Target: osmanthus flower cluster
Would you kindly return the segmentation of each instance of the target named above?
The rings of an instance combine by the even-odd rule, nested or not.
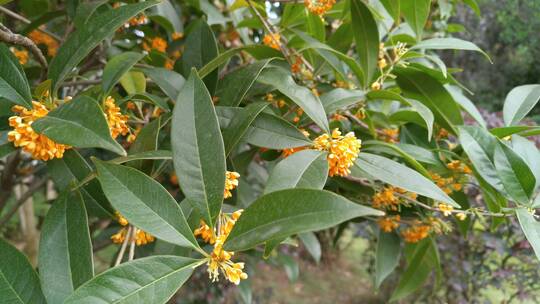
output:
[[[352,167],[360,151],[361,144],[361,140],[356,138],[353,132],[349,132],[344,137],[338,129],[334,129],[331,135],[325,133],[316,138],[313,145],[314,149],[328,152],[327,158],[329,166],[329,176],[348,176],[350,173],[350,167]]]
[[[115,218],[120,225],[123,226],[118,232],[111,236],[112,243],[121,244],[127,239],[128,242],[134,242],[138,246],[147,245],[145,244],[151,243],[155,241],[155,237],[148,233],[138,228],[134,227],[127,227],[129,223],[126,218],[121,215],[117,210],[115,213]]]
[[[304,3],[308,10],[314,14],[318,15],[322,15],[324,14],[332,8],[336,2],[335,0],[305,0]]]

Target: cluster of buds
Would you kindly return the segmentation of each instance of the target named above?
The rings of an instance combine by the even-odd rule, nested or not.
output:
[[[240,176],[240,174],[236,172],[228,171],[226,173],[225,187],[224,192],[224,199],[232,197],[232,193],[231,191],[235,189],[238,185],[239,182],[238,179]]]
[[[200,236],[205,242],[214,246],[212,252],[207,258],[208,271],[210,279],[214,282],[219,280],[220,271],[227,280],[237,285],[244,279],[247,279],[248,275],[243,271],[244,267],[244,263],[239,262],[235,263],[231,261],[234,254],[234,252],[224,250],[223,246],[229,234],[232,230],[236,222],[239,218],[241,216],[242,210],[238,210],[231,214],[220,213],[218,220],[218,224],[216,228],[212,229],[202,220],[199,228],[194,231],[194,236]]]
[[[383,210],[390,210],[397,211],[400,205],[408,205],[407,199],[414,200],[417,198],[417,194],[412,192],[408,192],[404,189],[397,187],[391,186],[387,186],[378,191],[374,194],[372,198],[372,207]],[[402,196],[406,196],[407,198],[405,198]]]
[[[446,194],[450,194],[455,191],[461,191],[463,188],[463,184],[466,180],[466,177],[461,174],[459,174],[455,176],[443,177],[440,175],[436,173],[431,173],[430,175],[432,179],[438,187],[442,189]]]
[[[110,96],[106,98],[104,103],[105,113],[111,134],[111,136],[115,139],[120,135],[124,136],[131,132],[127,124],[128,119],[128,115],[122,114],[119,107],[115,104],[115,100]]]
[[[168,45],[166,40],[160,37],[149,38],[148,40],[143,42],[142,47],[145,51],[150,52],[151,50],[155,50],[161,52],[161,53],[165,53]]]
[[[272,34],[268,34],[263,37],[263,44],[277,50],[280,50],[281,44],[281,40],[280,42],[281,37],[279,33],[274,33]]]
[[[415,220],[413,224],[409,227],[401,231],[401,234],[406,243],[416,243],[428,237],[431,230],[431,225],[423,223],[423,222],[416,220]]]
[[[470,174],[472,173],[472,169],[471,171],[470,167],[458,160],[454,160],[447,164],[446,163],[447,168],[451,170],[456,173],[461,174]]]
[[[399,214],[394,216],[390,216],[382,217],[377,220],[377,222],[381,230],[388,233],[391,232],[399,227],[401,218]]]
[[[26,152],[30,154],[34,159],[46,161],[55,158],[62,158],[65,150],[70,148],[69,146],[55,142],[43,134],[39,134],[33,130],[31,126],[34,121],[47,115],[49,111],[44,104],[34,101],[32,102],[33,108],[31,109],[27,109],[21,106],[17,105],[12,108],[13,113],[14,112],[18,114],[9,118],[9,125],[14,129],[8,133],[8,140],[13,143],[15,147],[21,147]]]
[[[350,167],[354,164],[354,160],[357,158],[360,151],[361,144],[361,140],[357,139],[352,131],[343,136],[338,129],[334,129],[331,135],[325,133],[316,138],[314,141],[313,147],[317,150],[329,152],[327,158],[329,166],[329,176],[333,176],[336,175],[344,177],[350,175]]]
[[[312,13],[320,16],[324,14],[332,8],[336,2],[335,0],[305,0],[304,3],[308,10]]]
[[[121,215],[117,210],[115,213],[115,218],[120,225],[123,226],[117,233],[111,236],[112,242],[116,244],[120,244],[124,242],[127,237],[129,241],[135,242],[136,245],[139,246],[145,245],[154,241],[155,241],[155,237],[148,233],[140,229],[134,227],[130,229],[126,226],[130,225],[126,218]]]

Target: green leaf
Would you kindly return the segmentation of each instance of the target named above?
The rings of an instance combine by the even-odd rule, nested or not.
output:
[[[154,151],[147,151],[139,153],[133,154],[123,157],[119,157],[109,161],[111,163],[116,164],[120,164],[131,161],[140,160],[172,160],[172,153],[171,151],[163,150],[158,150]]]
[[[228,237],[224,246],[225,250],[239,251],[248,249],[269,240],[283,238],[295,234],[328,228],[353,218],[370,215],[379,216],[385,214],[380,211],[354,203],[343,197],[329,191],[310,189],[288,189],[270,193],[261,197],[245,209]]]
[[[110,60],[107,63],[103,71],[102,84],[102,89],[105,95],[108,95],[111,90],[118,82],[124,74],[128,71],[139,61],[144,57],[144,54],[133,52],[126,52],[115,56]]]
[[[305,232],[307,233],[302,233],[298,234],[298,236],[304,245],[306,249],[317,263],[319,263],[321,258],[322,253],[321,249],[321,245],[315,234],[312,232]]]
[[[257,80],[260,83],[272,86],[289,98],[296,104],[303,109],[306,114],[320,127],[325,131],[329,133],[330,131],[326,114],[319,98],[312,93],[308,88],[297,85],[293,79],[289,71],[275,67],[269,67],[262,72]]]
[[[483,128],[474,126],[461,126],[459,129],[459,139],[464,151],[468,156],[476,170],[483,179],[501,193],[505,194],[506,192],[502,182],[493,162],[495,148],[498,144],[496,138],[493,136]]]
[[[433,247],[431,239],[427,238],[421,242],[414,245],[415,246],[414,251],[407,268],[401,277],[396,288],[391,297],[390,301],[395,301],[403,298],[409,295],[421,287],[428,278],[434,266],[436,260],[436,256],[433,252],[435,251],[430,247]]]
[[[398,0],[380,0],[384,7],[388,13],[394,20],[394,22],[398,23],[400,18],[400,1]]]
[[[411,47],[411,50],[419,49],[422,50],[445,50],[449,49],[456,50],[467,50],[480,52],[482,54],[491,62],[492,62],[488,54],[486,53],[476,45],[473,43],[462,39],[454,38],[446,37],[448,38],[434,38],[421,41],[415,45]]]
[[[225,161],[225,153],[222,135],[219,128],[218,119],[209,93],[196,71],[193,71],[180,92],[173,111],[171,140],[174,166],[183,192],[188,200],[196,206],[204,217],[207,223],[212,226],[220,211],[223,200],[226,168]]]
[[[191,24],[191,32],[187,37],[185,43],[185,49],[182,58],[182,73],[185,77],[190,74],[192,68],[200,69],[218,56],[218,50],[216,40],[210,26],[202,20],[197,20]],[[203,78],[207,88],[211,95],[213,95],[216,88],[218,76],[218,71],[216,70]]]
[[[439,123],[441,126],[457,135],[456,125],[462,125],[463,123],[459,107],[450,94],[438,80],[423,72],[412,68],[400,68],[395,70],[397,77],[396,81],[402,90],[405,96],[420,101],[432,111],[435,116],[435,121]]]
[[[519,86],[511,90],[507,96],[505,100],[503,111],[503,116],[506,126],[514,125],[520,122],[536,105],[540,99],[540,85],[537,84],[533,85],[527,85]]]
[[[405,160],[408,164],[416,169],[420,173],[426,177],[430,179],[430,174],[424,166],[420,164],[417,160],[406,152],[401,149],[398,145],[394,144],[390,144],[385,142],[372,140],[367,140],[369,141],[362,142],[362,146],[367,149],[373,146],[383,147],[387,150],[393,150],[393,152]]]
[[[498,174],[508,194],[517,202],[524,205],[530,205],[531,203],[532,196],[536,183],[536,179],[528,165],[520,156],[504,143],[498,142],[494,152],[494,164]]]
[[[219,104],[221,106],[238,106],[243,100],[249,90],[255,82],[260,74],[268,65],[273,59],[268,59],[266,60],[258,61],[237,69],[230,73],[220,80],[216,95],[218,96]]]
[[[377,65],[379,50],[379,35],[377,25],[369,8],[362,0],[351,0],[351,13],[353,36],[355,41],[357,54],[358,54],[360,63],[364,72],[363,87],[367,87],[371,82],[377,70]]]
[[[423,29],[427,21],[429,14],[430,10],[430,6],[431,0],[399,0],[400,4],[401,11],[406,21],[411,27],[416,34],[417,41],[420,41],[422,37]]]
[[[194,266],[199,262],[196,260],[175,256],[154,256],[143,258],[114,267],[100,274],[76,290],[74,294],[67,299],[63,304],[93,304],[100,303],[133,304],[166,303],[185,282],[191,276]]]
[[[105,116],[100,107],[94,99],[84,95],[80,95],[71,101],[58,107],[52,111],[46,116],[37,120],[32,124],[32,128],[37,132],[45,135],[55,141],[61,143],[80,148],[102,148],[121,155],[126,155],[126,153],[120,144],[119,144],[112,138]]]
[[[359,173],[382,181],[391,185],[396,186],[415,193],[440,201],[447,203],[457,208],[461,207],[455,202],[443,191],[430,180],[419,173],[399,163],[387,158],[372,154],[366,153],[360,153],[353,168],[353,174]]]
[[[274,149],[279,149],[292,148],[302,146],[311,145],[312,143],[302,132],[289,122],[278,116],[262,112],[257,117],[253,123],[248,128],[243,138],[247,142],[256,146]],[[245,108],[222,107],[216,107],[216,111],[219,118],[219,124],[224,130],[228,127],[235,116],[240,112],[245,111]]]
[[[170,22],[172,26],[172,30],[179,33],[184,31],[182,20],[172,2],[168,0],[161,0],[161,2],[153,8],[155,15],[161,16],[169,22]]]
[[[72,19],[77,29],[84,27],[88,21],[99,7],[109,1],[105,0],[98,0],[91,2],[86,2],[78,3],[75,14]]]
[[[50,303],[62,303],[76,289],[94,276],[92,252],[92,245],[88,225],[88,221],[81,194],[77,191],[68,190],[59,196],[47,214],[42,227],[39,249],[39,269],[41,282],[46,299]]]
[[[85,26],[72,33],[62,45],[51,62],[49,69],[48,76],[52,81],[52,85],[54,93],[59,88],[60,84],[73,69],[103,40],[115,32],[117,28],[142,11],[160,2],[150,0],[140,3],[125,5],[115,9],[112,9],[93,17]]]
[[[124,89],[129,95],[140,94],[145,93],[146,89],[146,79],[143,73],[136,71],[131,71],[124,74],[120,79],[120,83]]]
[[[479,125],[485,128],[487,125],[484,119],[472,101],[465,96],[457,87],[453,86],[445,85],[445,87],[452,96],[455,101],[473,118],[479,123]]]
[[[5,44],[0,43],[0,62],[3,62],[0,65],[0,99],[5,99],[11,102],[30,108],[33,107],[31,103],[32,99],[29,85],[25,74],[17,59]]]
[[[397,266],[399,261],[401,249],[400,244],[400,240],[399,236],[395,233],[386,233],[382,231],[379,231],[376,252],[375,279],[375,287],[379,288],[382,283],[394,270]]]
[[[525,208],[516,208],[515,211],[521,227],[527,239],[534,251],[538,260],[540,260],[540,224],[535,217],[535,215]]]
[[[160,129],[162,126],[161,120],[162,121],[161,117],[159,117],[152,121],[142,128],[133,143],[130,147],[129,152],[130,155],[149,151],[153,151],[157,150],[158,144],[158,138]],[[130,166],[143,171],[143,172],[150,173],[152,166],[152,162],[147,160],[146,161],[138,160],[139,161],[130,162],[129,164]]]
[[[293,154],[282,160],[274,167],[268,179],[264,192],[265,194],[285,189],[296,188],[322,189],[326,182],[328,174],[328,163],[326,159],[328,153],[314,150],[304,150]]]
[[[232,152],[234,147],[238,144],[245,134],[250,126],[258,116],[269,104],[265,102],[260,102],[258,103],[253,103],[244,108],[244,111],[238,113],[233,119],[229,126],[224,130],[223,134],[223,138],[225,150],[225,155],[228,156]]]
[[[41,289],[38,276],[33,269],[25,255],[20,252],[14,247],[6,241],[0,238],[0,292],[2,303],[11,304],[45,304],[47,303]]]
[[[503,138],[512,135],[517,134],[525,136],[529,136],[536,135],[540,134],[540,127],[538,126],[517,125],[517,126],[500,127],[494,128],[489,130],[489,132],[499,138]]]
[[[331,114],[340,109],[346,108],[349,106],[356,104],[365,99],[365,92],[360,90],[349,90],[341,88],[337,88],[329,91],[321,95],[320,99],[327,114]]]
[[[56,158],[46,162],[48,171],[60,191],[62,191],[80,182],[92,174],[93,169],[76,150],[72,149],[65,152],[62,158]],[[98,181],[93,179],[79,189],[82,195],[88,214],[99,217],[112,217],[113,211],[112,207],[104,195]]]
[[[160,87],[163,91],[171,100],[176,101],[178,97],[179,92],[182,88],[185,82],[184,77],[178,73],[168,70],[164,68],[148,67],[140,67],[136,68],[142,71]]]
[[[12,143],[8,143],[4,144],[0,144],[0,158],[2,158],[10,154],[11,152],[16,151],[16,149],[13,145]]]
[[[138,170],[128,167],[104,162],[94,159],[97,168],[98,178],[105,194],[113,206],[117,210],[133,225],[165,241],[185,247],[199,248],[181,209],[178,204],[165,188],[158,182]]]
[[[540,184],[540,150],[536,146],[534,142],[527,139],[518,135],[514,135],[512,138],[512,147],[514,152],[521,156],[522,159],[526,162],[529,167],[531,171],[535,176],[536,181],[535,190]]]

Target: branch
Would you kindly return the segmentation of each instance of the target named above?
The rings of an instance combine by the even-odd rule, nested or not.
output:
[[[0,12],[2,12],[9,16],[26,24],[31,24],[32,22],[26,18],[2,6],[0,6]],[[55,34],[44,29],[39,28],[35,29],[46,34],[52,37],[58,41],[61,42],[62,40],[59,36]]]
[[[47,61],[41,51],[32,40],[24,36],[11,32],[11,30],[6,27],[0,22],[0,40],[10,44],[19,45],[24,47],[30,51],[36,58],[39,63],[46,69],[48,65]]]
[[[4,226],[11,218],[24,203],[40,188],[46,183],[47,179],[43,178],[32,184],[25,193],[22,194],[15,204],[5,215],[1,220],[0,218],[0,227]]]

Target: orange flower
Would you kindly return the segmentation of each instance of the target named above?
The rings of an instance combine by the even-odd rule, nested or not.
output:
[[[70,146],[57,143],[42,134],[39,134],[33,130],[31,126],[34,121],[47,115],[49,111],[44,105],[36,101],[32,101],[33,108],[30,110],[18,105],[12,107],[12,111],[18,114],[9,118],[9,125],[14,129],[8,133],[7,140],[13,143],[15,147],[21,147],[26,152],[31,154],[32,158],[39,160],[47,161],[54,158],[62,158],[65,150],[70,148]]]
[[[385,232],[390,232],[398,228],[399,227],[400,215],[396,215],[394,216],[388,217],[384,217],[380,218],[377,222],[380,228]]]
[[[15,56],[18,60],[21,65],[25,65],[28,62],[29,56],[27,51],[23,49],[21,50],[11,47],[13,48],[10,48],[11,51]]]
[[[317,150],[329,152],[327,158],[329,166],[329,176],[339,175],[343,177],[350,174],[350,167],[352,166],[360,151],[361,144],[361,140],[356,138],[353,132],[349,132],[343,137],[338,129],[334,129],[331,135],[327,134],[323,134],[315,139],[313,147]]]
[[[405,241],[406,242],[411,243],[415,243],[429,236],[429,231],[430,233],[431,228],[429,225],[421,224],[419,221],[412,226],[402,231],[401,233]]]
[[[399,129],[397,128],[389,128],[387,129],[382,129],[381,132],[382,134],[379,135],[382,140],[389,143],[397,143],[399,140]]]
[[[110,96],[105,99],[105,113],[112,137],[115,139],[120,135],[126,136],[130,132],[127,124],[128,116],[124,115],[120,112],[120,108],[115,104],[115,100]]]
[[[274,49],[279,50],[280,50],[281,43],[280,38],[281,38],[280,34],[276,33],[274,34],[268,34],[263,37],[263,44],[268,46]]]
[[[304,3],[308,10],[314,14],[318,15],[322,15],[332,8],[336,1],[334,0],[305,0]]]
[[[59,45],[57,41],[49,35],[37,30],[33,30],[35,31],[30,32],[28,36],[29,38],[39,45],[40,44],[45,45],[47,48],[47,52],[49,56],[55,56],[57,52]]]
[[[143,42],[142,46],[145,51],[149,52],[153,49],[163,53],[165,53],[168,45],[166,41],[162,38],[160,37],[156,37],[152,39],[149,39],[148,43],[147,41]]]

